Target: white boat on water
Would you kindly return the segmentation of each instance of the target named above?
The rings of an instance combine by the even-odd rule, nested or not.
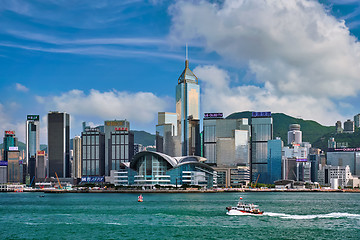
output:
[[[226,207],[227,211],[226,215],[260,215],[264,213],[264,211],[260,211],[257,205],[252,204],[248,204],[241,201],[242,200],[241,196],[240,199],[236,207]]]

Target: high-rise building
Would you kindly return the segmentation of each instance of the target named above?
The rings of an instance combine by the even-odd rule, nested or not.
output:
[[[335,124],[337,134],[338,133],[342,133],[343,132],[342,125],[341,121],[337,121]]]
[[[40,126],[39,115],[27,115],[26,128],[26,163],[28,167],[28,172],[30,171],[34,171],[35,173],[35,170],[30,168],[28,162],[32,156],[36,159],[37,159],[36,155],[37,151],[40,151]]]
[[[48,113],[48,150],[49,172],[49,177],[56,177],[56,173],[59,178],[68,178],[71,176],[70,155],[70,117],[68,113],[62,112],[53,111]]]
[[[156,151],[159,152],[164,153],[170,156],[179,156],[182,154],[181,150],[180,136],[178,136],[177,125],[177,113],[159,112],[158,115],[158,125],[156,125]]]
[[[360,113],[354,116],[354,120],[355,128],[359,128],[360,126]]]
[[[282,151],[283,143],[281,139],[277,138],[278,139],[270,140],[268,142],[268,178],[267,183],[272,184],[276,181],[282,179],[281,173],[282,159]]]
[[[288,145],[295,144],[301,144],[302,142],[302,132],[300,130],[300,125],[298,124],[292,124],[289,126],[288,137]]]
[[[82,169],[81,176],[104,176],[105,172],[105,134],[96,129],[87,128],[85,132],[82,132],[81,141],[81,149],[82,158],[81,167]],[[76,142],[79,144],[79,141]],[[76,166],[76,161],[75,164]]]
[[[7,175],[9,184],[10,183],[23,183],[23,163],[20,159],[20,151],[16,150],[11,150],[11,148],[6,154],[7,156],[8,168]]]
[[[73,177],[76,178],[81,178],[81,164],[82,160],[81,149],[81,137],[79,136],[75,136],[73,140]],[[103,157],[105,158],[105,156]],[[103,160],[105,161],[105,159]]]
[[[105,142],[105,174],[106,176],[110,176],[110,170],[115,170],[117,169],[112,169],[113,163],[113,159],[118,160],[120,160],[120,158],[116,158],[117,151],[112,151],[112,140],[112,134],[113,136],[115,132],[122,132],[120,131],[126,132],[128,137],[128,141],[131,140],[131,136],[129,139],[129,132],[132,136],[134,135],[130,133],[130,122],[126,120],[109,120],[104,122]],[[112,153],[114,152],[115,154],[115,158],[112,158]],[[119,142],[115,142],[115,144],[120,144],[120,139]],[[133,142],[132,143],[132,155],[133,153]],[[128,157],[129,158],[131,154],[131,158],[132,157],[131,153]],[[122,146],[125,143],[121,143]],[[120,149],[119,152],[120,154]],[[132,140],[133,141],[133,137]]]
[[[109,159],[110,161],[109,166],[110,170],[119,170],[120,168],[121,163],[131,162],[130,161],[134,154],[134,136],[132,132],[127,129],[123,129],[122,128],[118,129],[115,129],[115,131],[111,132],[111,137],[110,135],[111,143],[110,154]]]
[[[354,132],[355,124],[354,126],[354,121],[351,121],[349,118],[348,120],[344,122],[344,131],[342,132],[347,133],[352,133]]]
[[[3,155],[4,153],[3,160],[7,162],[8,161],[7,156],[7,152],[10,151],[18,150],[17,145],[18,147],[18,140],[15,136],[15,131],[5,131],[5,135],[3,139],[3,144],[4,150]]]
[[[251,120],[251,157],[250,161],[251,165],[251,181],[255,182],[256,180],[260,183],[265,183],[267,179],[267,149],[268,151],[267,145],[269,140],[272,140],[273,136],[273,120],[270,112],[253,112]]]
[[[189,68],[189,63],[186,58],[185,64],[185,68],[184,70],[178,79],[178,84],[176,88],[176,103],[177,125],[177,129],[178,133],[181,137],[182,154],[183,156],[194,155],[200,155],[200,133],[199,129],[200,99],[200,87],[198,83],[198,79],[195,75]]]
[[[45,151],[38,151],[37,153],[36,170],[36,177],[37,181],[44,181],[47,176],[46,170],[47,166],[46,161],[46,156]]]

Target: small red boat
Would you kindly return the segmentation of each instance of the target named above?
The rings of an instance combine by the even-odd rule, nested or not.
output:
[[[139,195],[138,198],[138,202],[143,202],[143,198],[142,195]]]

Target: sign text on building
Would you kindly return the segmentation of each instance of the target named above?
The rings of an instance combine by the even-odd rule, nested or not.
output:
[[[83,182],[104,182],[104,177],[102,176],[89,176],[87,177],[82,177],[81,180]]]
[[[128,128],[120,127],[122,128],[115,128],[115,131],[128,131]]]
[[[39,115],[27,115],[27,120],[30,120],[39,121]]]
[[[15,147],[9,147],[9,151],[18,151],[18,147],[17,146]]]
[[[252,117],[271,117],[271,112],[252,112]]]
[[[5,131],[5,134],[8,135],[15,135],[15,131]]]
[[[223,113],[204,113],[204,118],[223,118]]]

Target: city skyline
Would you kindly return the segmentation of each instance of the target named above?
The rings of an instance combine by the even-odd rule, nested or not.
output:
[[[3,98],[0,102],[0,131],[15,130],[19,141],[24,142],[26,115],[40,115],[40,143],[47,143],[47,112],[52,111],[63,111],[70,114],[71,137],[81,134],[81,124],[84,120],[93,126],[103,124],[104,120],[127,119],[135,130],[145,130],[154,134],[158,111],[175,112],[174,87],[182,70],[185,57],[185,43],[189,44],[190,68],[198,78],[201,89],[201,112],[223,112],[227,115],[233,112],[247,111],[262,111],[283,112],[291,116],[315,120],[324,125],[334,125],[337,120],[345,121],[360,112],[355,103],[360,100],[359,91],[360,69],[359,65],[360,3],[352,0],[342,1],[333,0],[319,1],[296,0],[292,1],[261,1],[267,8],[259,6],[260,1],[225,1],[216,5],[205,1],[197,3],[176,1],[120,1],[100,2],[74,1],[70,2],[54,1],[5,1],[0,8],[0,18],[5,27],[0,31],[0,87]]]

